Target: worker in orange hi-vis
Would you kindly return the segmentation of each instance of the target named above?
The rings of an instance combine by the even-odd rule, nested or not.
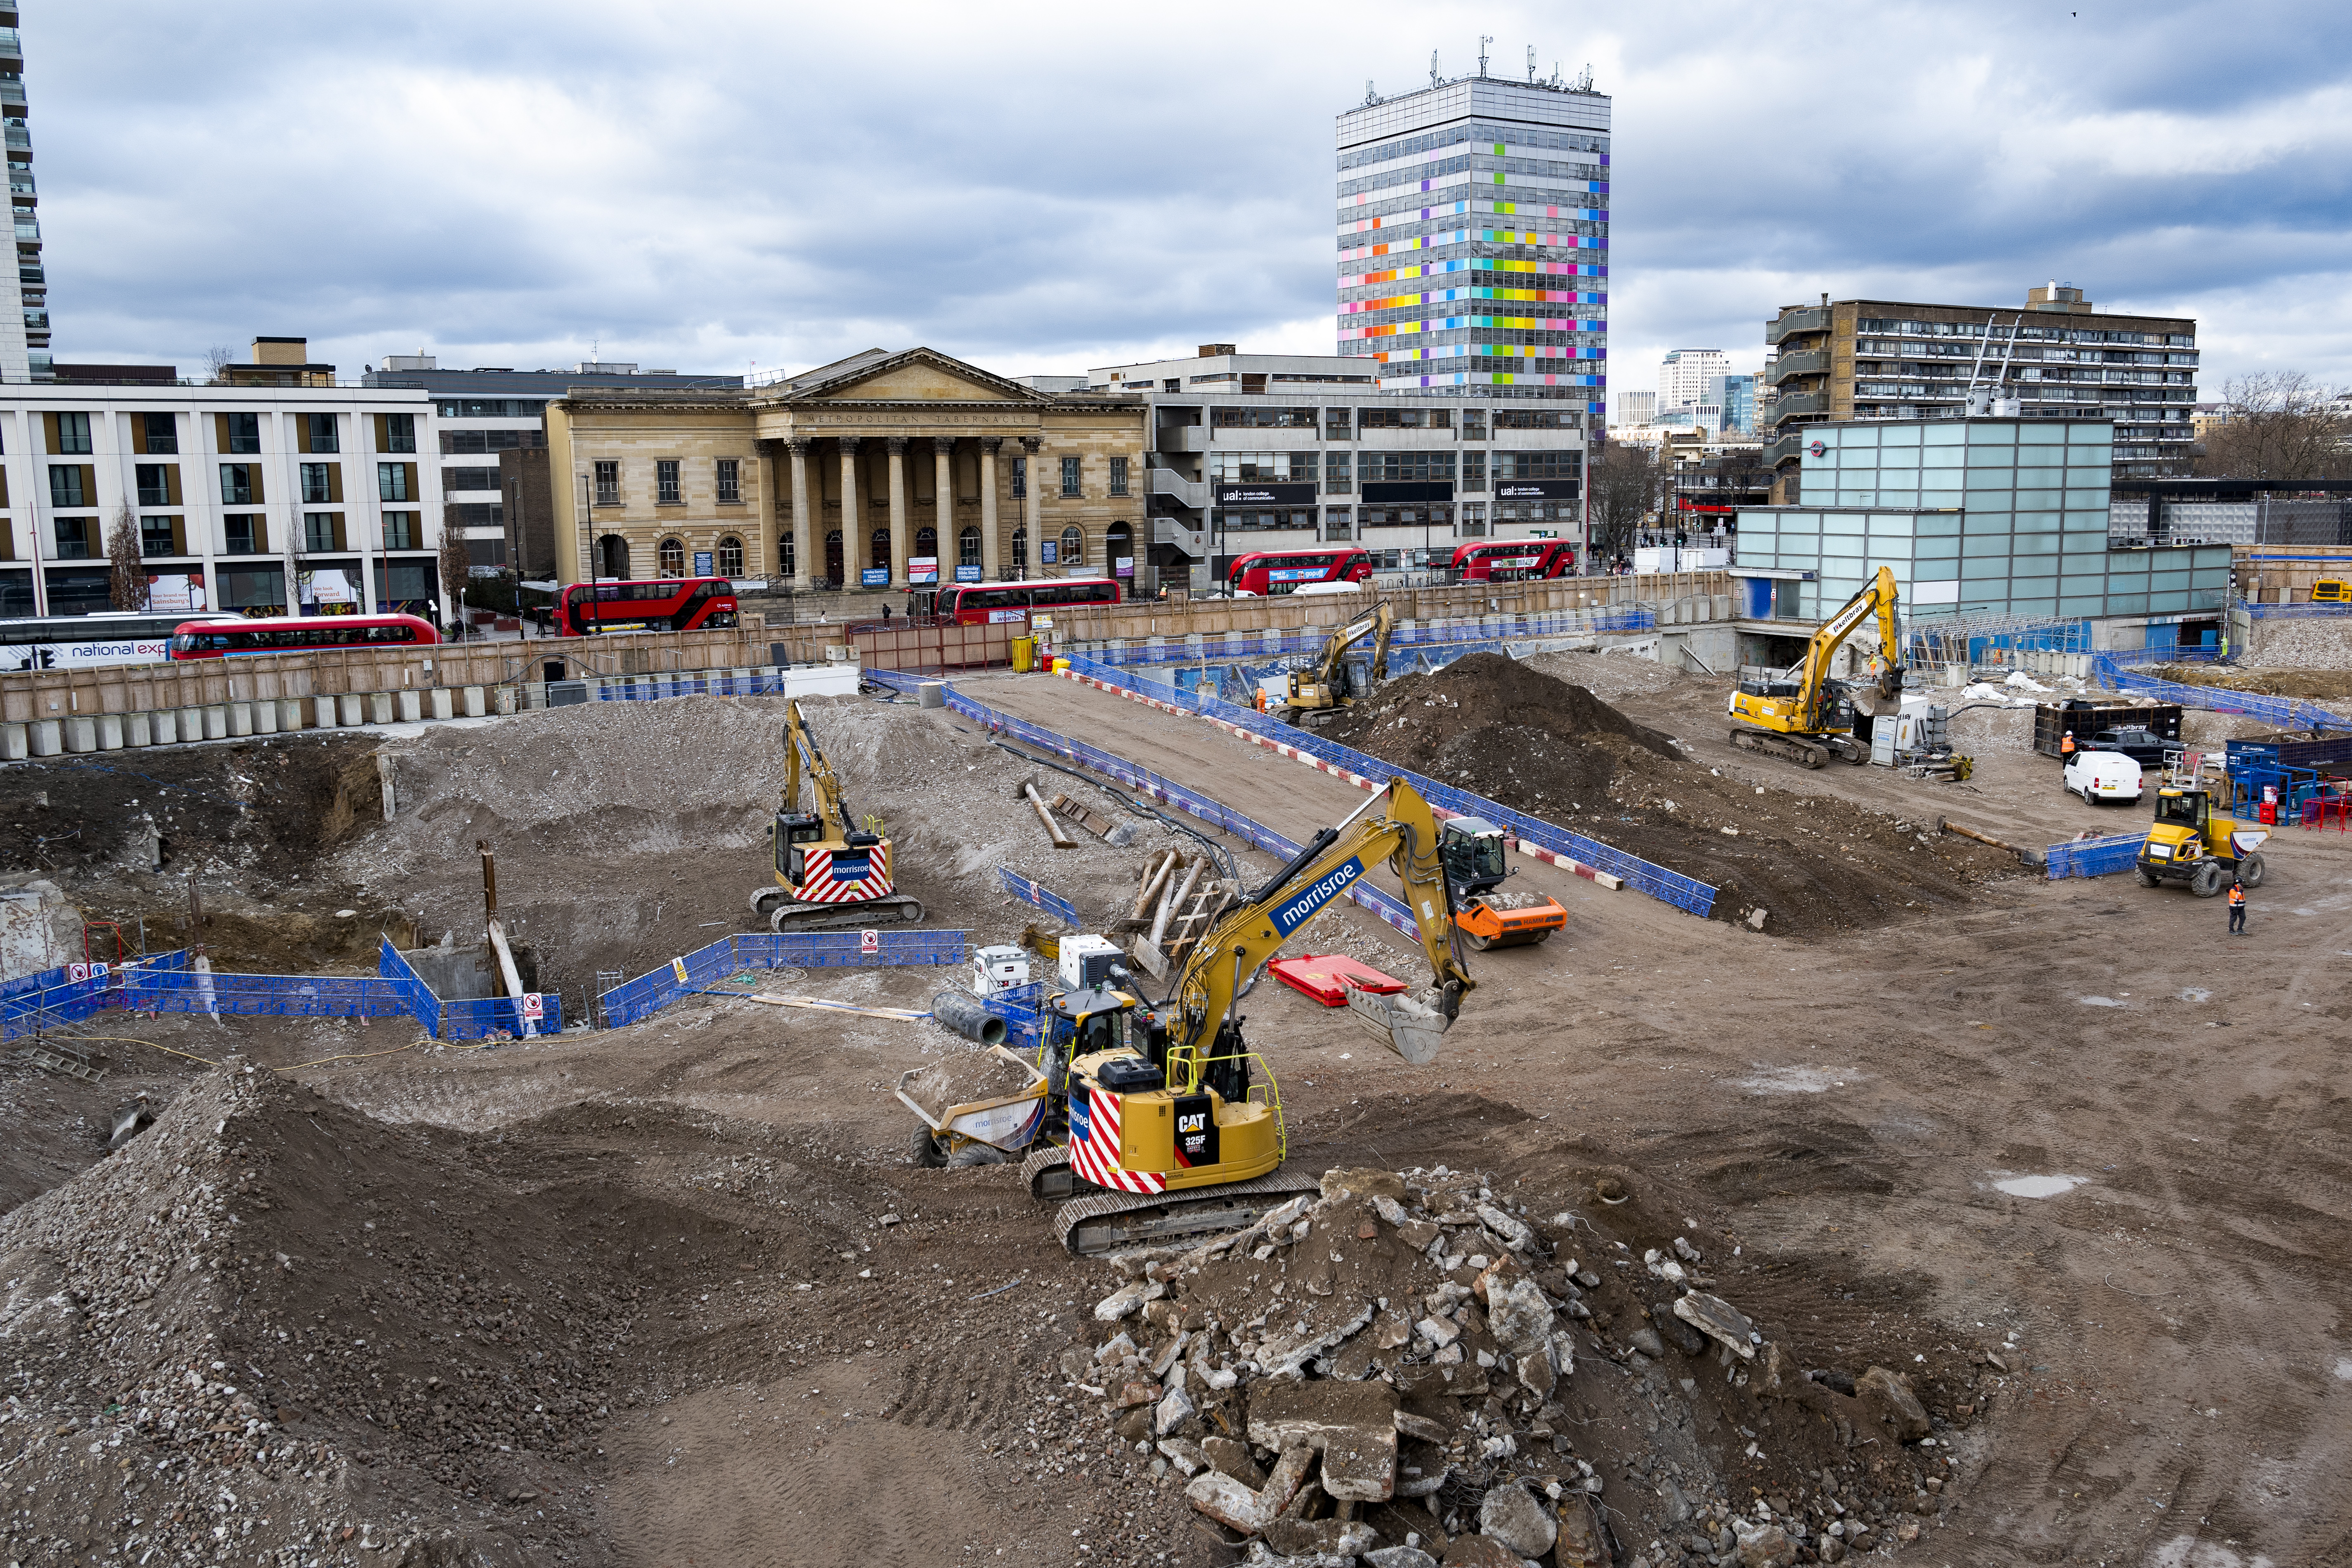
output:
[[[2062,767],[2062,773],[2065,766],[2069,764],[2077,748],[2072,732],[2070,729],[2063,733],[2059,747]]]
[[[2246,896],[2243,882],[2233,876],[2227,896],[2230,913],[2228,930],[2230,934],[2245,934],[2246,907]]]

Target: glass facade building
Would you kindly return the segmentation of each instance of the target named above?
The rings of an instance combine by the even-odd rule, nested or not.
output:
[[[1388,99],[1376,99],[1337,117],[1338,353],[1373,362],[1381,390],[1557,402],[1595,416],[1605,411],[1611,100],[1586,87],[1478,76]]]
[[[6,5],[5,26],[0,26],[0,129],[5,129],[18,268],[19,309],[0,314],[0,381],[50,380],[51,357],[43,248],[24,84],[24,61],[18,23],[21,5]]]
[[[1822,504],[1741,509],[1738,528],[1738,565],[1814,573],[1791,604],[1784,589],[1780,614],[1819,619],[1860,590],[1880,564],[1894,568],[1906,618],[1981,614],[2074,618],[2173,616],[2221,609],[2231,580],[2229,547],[2110,548],[2107,520],[2115,426],[2109,422],[2010,418],[1815,425],[1805,431],[1806,495]]]

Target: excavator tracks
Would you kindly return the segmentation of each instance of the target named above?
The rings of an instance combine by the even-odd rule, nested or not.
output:
[[[1794,737],[1753,730],[1735,729],[1729,731],[1729,742],[1735,747],[1783,760],[1809,769],[1818,769],[1829,759],[1827,748]]]
[[[905,894],[894,894],[848,904],[784,902],[773,907],[768,917],[770,929],[779,933],[824,930],[866,929],[896,921],[910,923],[920,921],[925,909],[919,900]]]
[[[1155,1194],[1105,1192],[1067,1202],[1055,1215],[1055,1234],[1073,1256],[1094,1257],[1132,1247],[1163,1244],[1202,1234],[1244,1228],[1298,1193],[1319,1191],[1319,1181],[1313,1176],[1287,1174],[1278,1172],[1254,1180]]]

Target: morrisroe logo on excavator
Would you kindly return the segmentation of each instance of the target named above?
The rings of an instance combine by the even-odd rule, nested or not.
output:
[[[1276,910],[1272,918],[1277,931],[1286,937],[1313,916],[1327,903],[1366,872],[1360,858],[1355,858],[1328,874],[1297,897]]]

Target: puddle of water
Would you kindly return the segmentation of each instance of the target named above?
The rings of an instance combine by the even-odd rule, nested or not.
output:
[[[2061,1174],[2019,1176],[1997,1180],[1992,1184],[1997,1190],[2014,1196],[2040,1199],[2062,1195],[2086,1183],[2087,1178]]]
[[[2078,999],[2082,1005],[2105,1007],[2123,1007],[2126,1004],[2118,1000],[2101,995],[2087,995]]]
[[[2334,1369],[2334,1375],[2340,1380],[2352,1382],[2352,1358],[2341,1358],[2336,1363]]]
[[[2180,991],[2178,994],[2179,1000],[2190,1003],[2203,1003],[2209,1001],[2212,994],[2210,989],[2197,986],[2190,986]]]
[[[1749,1077],[1738,1081],[1739,1086],[1760,1094],[1820,1093],[1832,1088],[1842,1088],[1858,1075],[1850,1069],[1802,1066],[1771,1067],[1759,1063],[1750,1063],[1758,1070]]]

